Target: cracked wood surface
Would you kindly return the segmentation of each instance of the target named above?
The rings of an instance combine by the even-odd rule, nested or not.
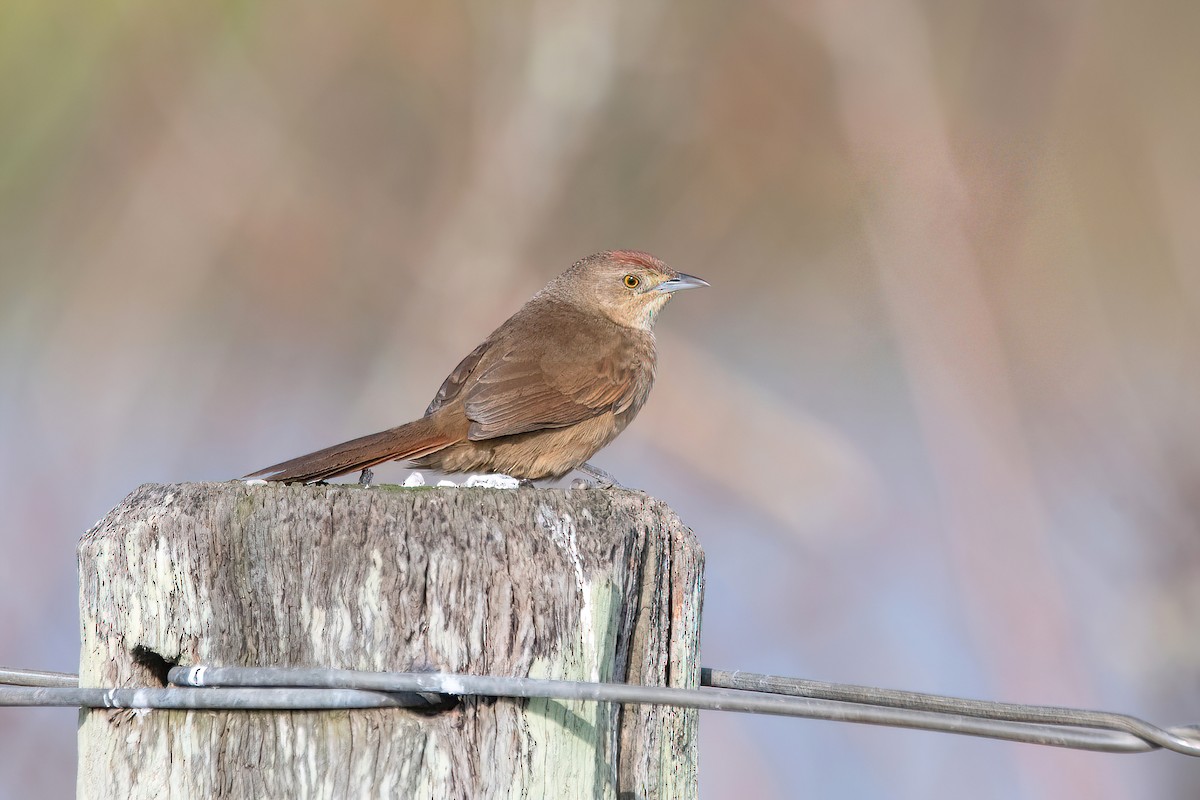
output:
[[[635,491],[360,488],[343,486],[251,486],[235,483],[140,486],[80,542],[81,686],[161,686],[160,672],[133,654],[138,647],[172,662],[241,666],[298,666],[401,671],[434,669],[469,673],[696,687],[703,555],[694,537],[666,505]],[[696,711],[555,700],[466,699],[454,709],[426,716],[402,709],[311,712],[82,711],[79,732],[79,798],[246,798],[487,797],[690,798],[696,795]]]

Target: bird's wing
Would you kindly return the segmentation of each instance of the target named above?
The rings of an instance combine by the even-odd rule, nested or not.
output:
[[[444,381],[433,399],[425,411],[426,416],[430,415],[458,397],[468,379],[479,363],[485,352],[489,349],[495,337],[495,333],[478,346],[460,362]]]
[[[650,338],[617,330],[606,322],[602,324],[541,326],[538,336],[513,338],[509,346],[492,348],[481,358],[466,384],[463,406],[471,423],[468,438],[475,441],[547,428],[564,427],[610,411],[618,413],[644,401],[654,378],[654,349]]]

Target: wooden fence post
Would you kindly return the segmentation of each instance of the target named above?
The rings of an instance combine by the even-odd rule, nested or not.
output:
[[[478,674],[697,686],[703,555],[694,537],[666,505],[640,493],[620,491],[248,485],[235,483],[141,486],[85,536],[80,544],[81,686],[161,686],[166,664],[329,667],[379,671],[442,670]],[[467,699],[452,710],[426,715],[402,709],[303,712],[81,711],[78,798],[453,798],[514,797],[695,798],[697,767],[696,712],[683,709],[550,700]]]

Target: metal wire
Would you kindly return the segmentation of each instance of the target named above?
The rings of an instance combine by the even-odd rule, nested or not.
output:
[[[4,684],[37,687],[56,687],[69,688],[78,686],[78,676],[70,673],[29,670],[10,668],[0,668],[0,684]]]
[[[656,705],[789,716],[936,731],[1103,752],[1144,752],[1161,748],[1188,755],[1200,755],[1200,725],[1164,729],[1128,715],[1065,708],[1008,704],[732,671],[703,669],[701,689],[433,673],[382,673],[319,669],[196,666],[171,668],[168,679],[179,688],[151,689],[62,688],[63,683],[76,677],[60,673],[0,669],[0,682],[20,686],[0,686],[0,706],[77,706],[97,708],[240,709],[278,710],[445,707],[452,698],[467,696],[561,699]]]
[[[336,690],[312,688],[228,688],[197,690],[184,690],[173,688],[80,688],[5,686],[0,688],[0,707],[15,706],[77,707],[138,710],[147,709],[301,710],[429,707],[427,698],[409,693],[389,693],[355,690]]]
[[[197,667],[171,669],[169,680],[180,685],[309,686],[438,692],[455,695],[475,695],[530,698],[534,697],[668,705],[692,708],[794,716],[939,731],[1038,744],[1110,752],[1143,752],[1163,746],[1157,741],[1149,741],[1132,732],[1079,722],[1041,722],[955,713],[952,697],[944,708],[911,708],[898,704],[872,704],[862,700],[862,690],[885,692],[864,687],[845,687],[856,700],[806,697],[795,692],[734,687],[693,689],[463,675],[400,673],[368,673],[345,670]],[[1200,754],[1195,741],[1182,740],[1183,748],[1170,748],[1188,755]],[[975,710],[994,704],[968,700]],[[782,689],[793,689],[785,684],[795,679],[777,678]],[[1179,737],[1154,728],[1172,742]],[[1102,712],[1077,712],[1084,717]]]
[[[704,668],[701,683],[707,685],[796,696],[831,699],[876,706],[924,710],[939,713],[954,713],[978,718],[1124,731],[1159,747],[1186,755],[1200,756],[1200,726],[1183,726],[1172,729],[1164,729],[1130,715],[1061,707],[1003,703],[872,687],[829,683],[802,679]]]

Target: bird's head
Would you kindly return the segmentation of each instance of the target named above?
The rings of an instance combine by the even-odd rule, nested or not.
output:
[[[616,250],[599,253],[582,259],[553,281],[547,288],[562,299],[593,312],[598,312],[620,325],[645,330],[651,330],[657,312],[669,301],[675,291],[709,285],[705,280],[677,272],[655,257],[643,252],[627,250]]]

